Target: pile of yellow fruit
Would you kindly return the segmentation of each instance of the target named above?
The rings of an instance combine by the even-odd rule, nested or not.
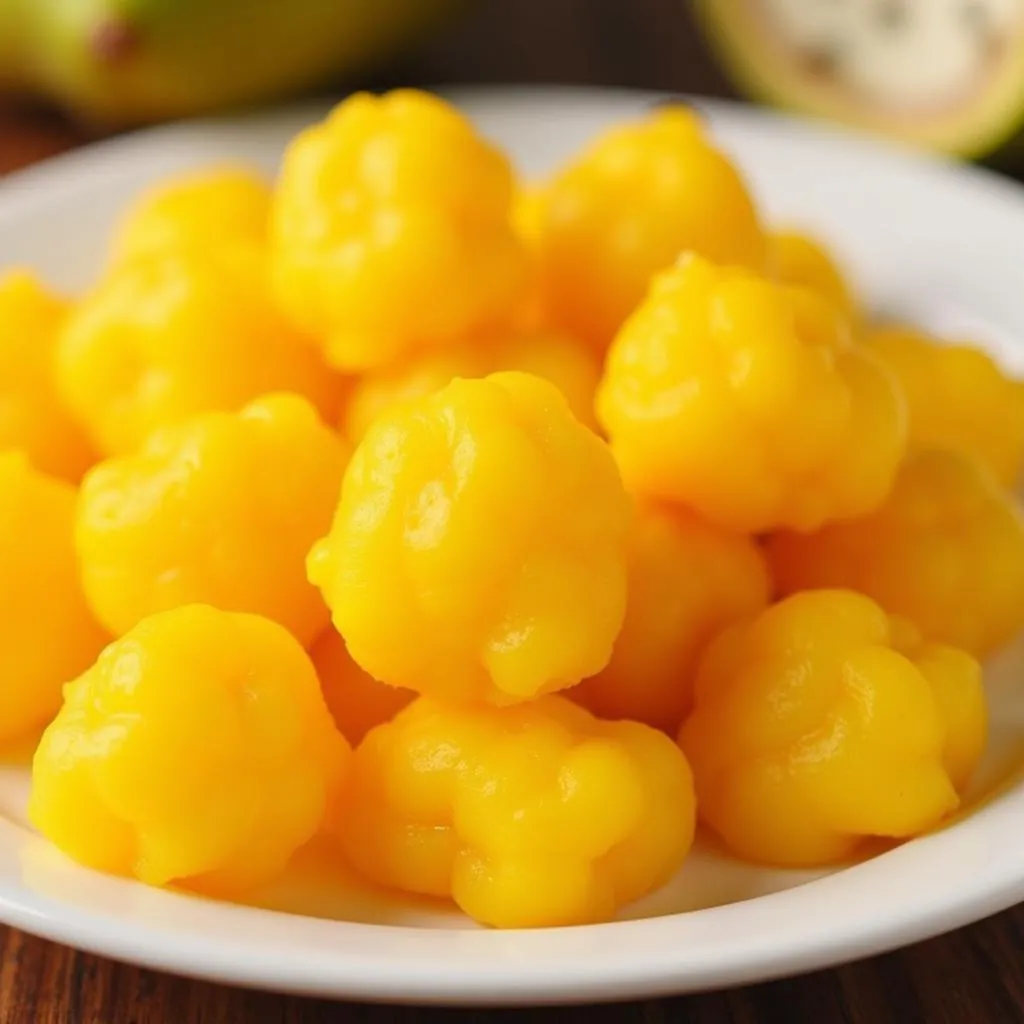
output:
[[[55,297],[25,271],[5,274],[0,289],[0,628],[0,738],[38,737],[29,814],[40,832],[81,864],[228,898],[268,881],[316,834],[375,884],[452,900],[477,921],[504,928],[599,921],[670,879],[686,858],[698,817],[739,857],[771,865],[816,865],[848,859],[871,837],[908,838],[935,827],[956,808],[986,743],[986,706],[979,661],[1024,627],[1024,523],[1009,492],[1024,459],[1024,390],[976,347],[944,345],[906,326],[874,326],[822,245],[799,233],[767,230],[740,174],[689,110],[670,106],[604,134],[544,183],[517,183],[507,157],[446,103],[423,92],[354,96],[292,142],[273,186],[245,167],[218,167],[159,185],[128,210],[94,289],[74,301]]]

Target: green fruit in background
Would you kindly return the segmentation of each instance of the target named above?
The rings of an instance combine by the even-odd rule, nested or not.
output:
[[[1024,121],[1024,0],[697,0],[696,8],[712,42],[737,83],[752,96],[801,113],[844,123],[926,148],[971,158],[990,156],[1016,134]]]
[[[85,120],[112,126],[163,120],[299,92],[357,70],[384,53],[411,40],[458,5],[458,0],[0,0],[0,89],[51,99]]]

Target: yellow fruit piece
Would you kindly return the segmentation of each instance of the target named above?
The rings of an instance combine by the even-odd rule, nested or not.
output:
[[[603,723],[561,697],[548,697],[516,708],[456,710],[421,697],[393,721],[372,731],[355,754],[342,834],[349,857],[358,869],[379,884],[411,892],[451,898],[476,921],[502,928],[556,926],[609,920],[626,904],[667,882],[682,862],[692,843],[695,811],[691,772],[677,746],[661,733],[634,722]]]
[[[736,854],[753,861],[786,866],[813,866],[847,858],[869,836],[907,838],[930,830],[959,805],[955,785],[967,779],[984,742],[984,701],[978,664],[962,651],[920,643],[910,630],[895,628],[872,600],[847,590],[799,592],[743,624],[727,628],[707,650],[695,684],[695,708],[681,731],[680,742],[692,765],[701,817]]]
[[[821,240],[805,233],[791,230],[781,230],[770,234],[768,244],[768,266],[775,279],[784,284],[805,288],[813,291],[833,304],[840,313],[854,326],[862,319],[855,295],[840,266]]]
[[[417,352],[445,347],[507,315],[525,282],[526,255],[511,226],[513,179],[509,162],[499,150],[485,141],[459,112],[439,98],[413,90],[400,90],[378,97],[360,93],[344,101],[325,121],[301,133],[289,146],[276,193],[271,221],[278,297],[297,324],[324,341],[328,359],[342,371],[379,369]]]
[[[33,470],[23,452],[0,452],[0,679],[0,742],[18,739],[42,728],[60,708],[62,686],[89,666],[105,643],[105,636],[88,611],[80,585],[72,539],[75,492],[70,484]]]
[[[894,645],[902,653],[913,660],[929,682],[945,729],[943,748],[943,766],[955,789],[961,794],[966,789],[983,754],[987,743],[989,716],[981,665],[967,652],[951,646],[924,642],[917,630],[910,627]],[[901,624],[894,631],[901,629],[908,628]]]
[[[752,533],[782,527],[811,531],[825,522],[867,514],[885,499],[905,449],[906,419],[903,398],[889,372],[869,354],[849,344],[848,327],[832,306],[811,292],[780,285],[745,270],[717,266],[691,254],[655,281],[645,302],[625,324],[610,351],[597,397],[598,418],[606,429],[628,487],[643,496],[688,505],[710,521],[732,530]]]
[[[393,407],[375,421],[352,456],[331,534],[311,552],[309,578],[319,586],[353,658],[376,679],[443,700],[514,703],[569,686],[605,667],[625,612],[625,540],[630,505],[607,445],[572,416],[562,396],[551,384],[529,375],[509,372],[474,380],[457,380],[425,398]]]
[[[75,483],[95,459],[84,433],[63,405],[56,392],[52,362],[57,338],[67,315],[68,304],[48,292],[31,273],[16,270],[0,274],[0,448],[20,448],[27,452],[33,464],[42,471]]]
[[[125,454],[138,448],[153,431],[202,412],[231,411],[270,391],[295,391],[308,397],[330,421],[337,414],[340,386],[334,374],[325,367],[311,342],[288,324],[270,301],[264,252],[250,246],[228,244],[164,252],[118,267],[85,299],[71,317],[57,349],[57,382],[71,409],[87,427],[99,449],[106,454]]]
[[[64,706],[44,735],[34,757],[29,815],[34,825],[63,852],[86,866],[160,886],[173,883],[215,896],[234,896],[272,879],[284,868],[292,853],[316,833],[339,798],[350,754],[346,743],[333,726],[308,656],[284,628],[266,619],[193,605],[152,616],[106,649],[92,667],[66,688]]]
[[[604,351],[627,316],[642,301],[652,275],[670,266],[682,252],[692,250],[716,261],[763,269],[766,255],[765,238],[755,206],[737,169],[712,143],[696,116],[684,107],[664,107],[643,120],[615,127],[597,139],[548,184],[543,201],[539,246],[546,305],[554,322]]]
[[[394,718],[415,696],[411,691],[400,689],[377,681],[358,666],[349,655],[344,641],[333,628],[328,627],[309,650],[319,677],[324,698],[338,729],[352,745],[357,745],[371,729]]]
[[[418,401],[442,389],[457,378],[471,378],[486,376],[484,356],[475,345],[465,345],[445,351],[426,355],[399,365],[395,368],[365,375],[354,380],[343,405],[340,427],[342,435],[356,446],[379,418],[404,403]]]
[[[525,372],[544,378],[559,388],[577,419],[591,429],[598,430],[593,408],[595,393],[600,374],[596,359],[587,349],[573,339],[551,330],[531,330],[496,338],[487,338],[443,352],[426,355],[397,369],[363,377],[351,390],[343,414],[343,431],[352,442],[358,442],[375,419],[397,402],[422,398],[443,387],[456,378],[475,378],[506,370]]]
[[[776,582],[783,594],[813,587],[846,587],[863,592],[890,611],[913,622],[927,638],[961,647],[982,657],[1009,641],[1024,625],[1024,516],[983,465],[967,456],[940,450],[922,450],[909,456],[887,501],[874,513],[856,521],[832,524],[813,534],[780,533],[772,538],[768,549]]]
[[[875,330],[863,342],[886,365],[901,383],[907,398],[910,442],[914,446],[946,448],[964,452],[985,462],[1005,486],[1012,486],[1018,479],[1024,458],[1024,383],[1008,377],[985,351],[967,344],[945,344],[913,328],[888,326]]]
[[[515,195],[512,210],[512,223],[517,233],[531,251],[538,249],[543,233],[545,209],[548,197],[546,188],[538,184],[522,186]]]
[[[112,245],[113,265],[143,256],[185,248],[217,246],[226,242],[263,246],[267,240],[271,193],[269,184],[257,171],[242,165],[226,165],[212,167],[166,179],[151,187],[130,205],[117,230]]]
[[[599,430],[594,408],[595,393],[600,377],[600,367],[592,352],[574,338],[552,329],[537,329],[498,339],[488,351],[490,365],[487,372],[518,371],[539,377],[556,386],[565,399],[572,413],[580,423],[595,431]]]
[[[603,718],[638,720],[674,735],[691,706],[693,677],[704,645],[727,624],[768,605],[770,582],[764,558],[758,546],[746,536],[730,533],[706,524],[687,511],[640,506],[632,524],[628,550],[628,600],[625,620],[607,668],[570,691],[569,697]]]
[[[225,610],[263,614],[290,629],[303,645],[310,643],[328,622],[328,612],[316,590],[306,581],[304,563],[309,547],[328,529],[340,488],[346,453],[340,439],[319,420],[311,404],[295,395],[275,395],[258,400],[236,414],[211,412],[154,434],[139,453],[101,463],[86,476],[80,496],[75,535],[87,598],[100,621],[118,636],[147,616],[186,604],[205,603]]]
[[[541,244],[546,196],[546,188],[539,184],[520,185],[513,202],[512,215],[512,224],[526,252],[528,262],[526,283],[511,318],[513,323],[527,329],[550,325],[545,305],[545,294],[541,256]]]

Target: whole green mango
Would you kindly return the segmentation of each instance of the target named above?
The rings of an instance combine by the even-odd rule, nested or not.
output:
[[[85,120],[107,126],[129,125],[180,117],[299,92],[354,71],[388,51],[410,41],[458,5],[458,0],[0,0],[0,90],[39,96],[55,102]]]

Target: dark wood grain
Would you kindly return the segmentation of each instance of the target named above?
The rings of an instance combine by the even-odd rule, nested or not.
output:
[[[623,1020],[637,1024],[1014,1024],[1024,1021],[1024,905],[967,929],[893,954],[809,976],[732,991],[628,1006],[528,1011],[524,1014],[361,1007],[249,992],[162,975],[69,950],[9,929],[0,929],[0,1024],[324,1024],[336,1021],[372,1024],[494,1024],[524,1015],[537,1024],[595,1024]],[[362,84],[377,86],[455,82],[554,82],[614,85],[717,94],[729,93],[689,22],[686,0],[479,0],[459,24],[403,63],[382,70]],[[75,143],[78,133],[55,118],[0,109],[0,172]]]
[[[481,0],[476,0],[459,22],[399,66],[385,69],[376,76],[373,84],[516,83],[593,84],[729,96],[731,90],[702,43],[691,18],[689,0]]]
[[[0,175],[20,169],[33,163],[59,153],[79,143],[84,137],[81,132],[54,113],[20,103],[0,104]]]

